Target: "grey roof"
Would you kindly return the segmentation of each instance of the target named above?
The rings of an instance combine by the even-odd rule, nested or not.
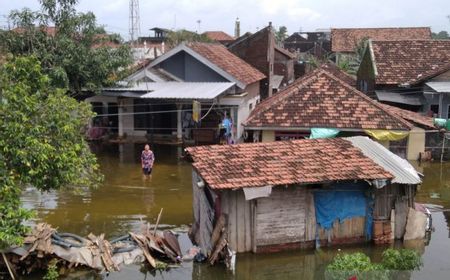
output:
[[[127,87],[105,88],[102,93],[103,95],[114,96],[132,97],[136,98],[155,99],[206,99],[211,100],[226,92],[230,88],[235,85],[235,83],[227,82],[147,82],[143,83],[139,83],[131,87]]]
[[[429,82],[425,84],[437,92],[441,93],[443,92],[450,93],[450,82]]]
[[[273,88],[278,89],[279,89],[283,80],[284,76],[280,75],[273,75],[272,77],[272,81],[271,81]]]
[[[422,183],[421,179],[418,173],[410,163],[406,160],[394,154],[379,143],[372,140],[367,137],[363,136],[346,137],[345,139],[351,142],[354,146],[358,148],[362,151],[364,155],[370,158],[376,163],[382,167],[387,171],[394,175],[393,183],[406,184],[418,184]]]
[[[424,99],[423,95],[420,93],[408,94],[398,93],[400,92],[380,91],[376,90],[375,92],[378,100],[380,101],[384,101],[403,104],[414,105],[418,106],[423,104],[425,100]]]

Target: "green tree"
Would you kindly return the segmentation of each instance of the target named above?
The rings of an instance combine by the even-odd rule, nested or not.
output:
[[[102,42],[109,40],[113,42],[123,42],[117,35],[107,36],[103,26],[97,25],[95,16],[92,12],[78,13],[75,8],[78,0],[40,0],[42,8],[40,11],[32,11],[26,8],[20,11],[15,10],[10,13],[9,17],[15,28],[10,31],[0,33],[0,43],[6,51],[16,56],[25,55],[35,55],[41,63],[44,73],[50,77],[52,86],[59,88],[68,88],[71,94],[78,94],[82,89],[97,90],[104,86],[109,86],[122,77],[121,73],[132,61],[130,48],[123,44],[116,48],[112,48]]]
[[[167,41],[166,41],[169,46],[170,47],[174,47],[178,45],[183,42],[214,42],[205,35],[207,34],[200,34],[184,29],[180,29],[182,30],[172,31],[168,32],[167,37]]]
[[[286,27],[284,26],[280,26],[278,29],[278,31],[275,31],[275,38],[278,43],[282,43],[288,36],[287,32],[288,32]]]
[[[435,39],[450,39],[450,37],[447,31],[441,31],[437,33],[432,32],[432,38]]]
[[[347,73],[351,75],[356,76],[358,70],[363,58],[368,42],[369,38],[363,38],[356,44],[355,45],[354,49],[354,53],[353,55],[349,55],[341,56],[337,65],[340,69]]]
[[[43,71],[36,57],[20,57],[7,61],[0,69],[0,248],[21,242],[23,235],[28,230],[23,222],[31,217],[31,212],[22,208],[20,201],[21,190],[25,186],[34,186],[39,190],[46,191],[63,187],[95,186],[101,179],[95,158],[84,139],[83,131],[93,114],[88,103],[78,101],[66,95],[66,89],[56,89],[51,86],[51,80]]]

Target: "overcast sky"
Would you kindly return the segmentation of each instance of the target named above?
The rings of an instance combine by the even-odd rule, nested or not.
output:
[[[199,28],[196,21],[201,20],[200,31],[222,30],[233,36],[235,19],[239,17],[241,24],[241,34],[247,31],[253,32],[267,25],[270,20],[275,27],[285,25],[290,33],[301,30],[306,31],[334,27],[383,27],[430,26],[434,32],[442,30],[450,31],[450,22],[447,17],[450,13],[450,0],[373,0],[369,1],[353,0],[210,0],[140,0],[140,24],[142,36],[149,35],[148,29],[156,26],[172,29],[184,28],[195,31]],[[108,31],[119,33],[128,38],[129,19],[129,0],[79,0],[78,11],[91,11],[96,14],[98,23],[105,25]],[[0,0],[0,25],[5,27],[6,21],[3,15],[7,15],[10,10],[26,7],[33,9],[39,9],[38,0]]]

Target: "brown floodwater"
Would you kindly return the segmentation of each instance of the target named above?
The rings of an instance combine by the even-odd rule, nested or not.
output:
[[[139,231],[141,221],[155,222],[160,209],[163,208],[161,226],[170,228],[188,225],[192,220],[191,165],[181,159],[182,151],[180,147],[170,146],[153,146],[156,159],[152,177],[144,180],[140,167],[140,155],[143,145],[126,144],[124,145],[98,145],[92,146],[93,151],[97,154],[105,179],[101,186],[93,190],[84,190],[80,193],[76,194],[63,190],[42,194],[31,188],[25,190],[22,199],[24,205],[37,211],[36,221],[44,221],[53,225],[61,232],[71,232],[81,235],[105,233],[109,239],[130,231]],[[338,252],[364,252],[374,260],[379,260],[382,252],[387,247],[366,245],[337,248],[323,248],[316,250],[294,251],[272,254],[238,254],[235,272],[228,271],[220,265],[213,267],[203,264],[183,263],[181,267],[162,272],[149,271],[143,266],[134,265],[123,267],[121,271],[107,275],[100,275],[91,272],[81,271],[70,275],[63,279],[226,279],[324,279],[324,268]],[[450,279],[450,212],[433,213],[433,222],[435,229],[428,244],[421,242],[412,242],[408,244],[396,244],[397,247],[410,247],[418,249],[422,253],[423,267],[418,271],[413,272],[410,279]],[[419,202],[438,204],[450,210],[450,163],[427,163],[416,168],[426,176],[415,199]],[[40,279],[37,275],[23,279]]]

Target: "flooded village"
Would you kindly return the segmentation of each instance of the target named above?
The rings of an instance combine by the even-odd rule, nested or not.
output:
[[[27,3],[11,5],[6,25],[0,29],[0,279],[412,279],[447,279],[450,268],[450,35],[426,24],[396,24],[386,21],[353,22],[350,29],[331,21],[302,30],[288,33],[282,16],[270,16],[267,21],[250,22],[244,15],[221,22],[220,29],[203,29],[199,19],[195,28],[172,28],[167,22],[143,19],[148,5],[137,0],[125,1],[129,35],[126,39],[97,22],[94,13],[86,12],[86,1],[42,0],[23,10]],[[269,10],[275,10],[276,3],[269,3]]]

